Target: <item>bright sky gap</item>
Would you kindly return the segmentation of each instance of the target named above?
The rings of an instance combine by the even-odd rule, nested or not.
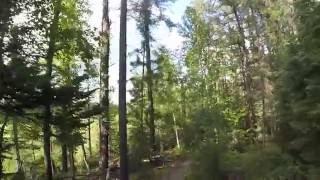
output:
[[[118,100],[118,65],[119,39],[119,16],[120,0],[110,0],[110,16],[112,21],[111,24],[111,57],[110,78],[110,84],[113,91],[110,97],[112,101],[117,104]],[[169,30],[163,22],[157,28],[152,30],[152,33],[157,42],[152,44],[155,48],[163,45],[170,50],[173,51],[177,50],[178,48],[182,46],[183,38],[179,34],[177,29]],[[191,5],[192,0],[176,0],[167,10],[165,13],[170,17],[172,21],[178,24],[181,23],[182,18],[185,11],[186,7]],[[128,52],[130,52],[136,48],[140,47],[141,37],[136,27],[136,23],[133,19],[129,19],[127,32],[128,34],[127,44],[128,48]],[[90,10],[92,11],[92,15],[90,16],[89,21],[90,26],[99,29],[101,28],[102,10],[101,11],[102,4],[102,0],[89,0]],[[128,79],[130,79],[131,75],[130,69],[131,71],[130,63],[128,63]],[[131,82],[128,82],[128,89],[132,88]],[[129,57],[128,60],[130,61],[136,58],[134,57]],[[130,101],[130,95],[128,92],[128,98]]]

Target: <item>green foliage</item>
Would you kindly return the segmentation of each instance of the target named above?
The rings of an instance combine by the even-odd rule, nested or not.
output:
[[[282,153],[280,148],[277,145],[269,144],[265,147],[257,146],[251,146],[247,148],[245,152],[241,152],[230,150],[225,143],[208,142],[204,144],[195,155],[194,162],[192,169],[192,174],[190,175],[190,179],[211,179],[216,180],[225,178],[231,175],[235,175],[249,180],[270,179],[290,179],[294,177],[302,177],[308,175],[303,170],[300,165],[295,162],[289,155]]]
[[[154,53],[156,59],[153,63],[154,72],[153,77],[153,91],[155,95],[154,100],[155,111],[156,117],[157,135],[156,139],[158,148],[162,147],[163,150],[167,150],[174,147],[176,144],[174,129],[174,122],[173,118],[175,117],[178,122],[181,121],[181,116],[179,112],[180,107],[174,99],[179,98],[179,90],[175,85],[177,82],[177,75],[176,68],[172,61],[170,54],[167,49],[161,48]],[[136,158],[141,153],[141,159],[137,158],[138,162],[144,157],[145,159],[150,153],[150,147],[144,143],[150,141],[148,134],[150,131],[145,129],[150,125],[147,119],[148,105],[146,95],[146,79],[145,74],[140,75],[141,71],[137,71],[135,75],[131,80],[133,84],[133,88],[131,91],[132,99],[129,106],[129,115],[132,119],[129,121],[132,126],[131,132],[130,130],[133,151],[137,153]],[[138,65],[145,65],[141,63],[140,53],[136,62],[133,64],[136,69]],[[143,146],[140,145],[142,142]]]
[[[252,146],[248,148],[245,152],[241,153],[234,151],[229,152],[225,157],[225,161],[224,167],[231,171],[238,171],[245,175],[246,179],[273,179],[280,178],[282,179],[291,178],[298,175],[304,175],[301,170],[298,164],[295,163],[294,159],[287,155],[282,153],[281,149],[277,146],[272,144],[268,144],[264,147],[259,146]]]
[[[208,140],[203,143],[199,146],[199,150],[195,153],[194,158],[191,175],[188,177],[191,179],[211,180],[215,180],[222,179],[223,177],[223,171],[222,167],[223,155],[226,153],[227,149],[226,144],[222,141],[218,143],[212,140]]]
[[[135,173],[137,179],[150,179],[166,171],[156,171],[142,160],[150,158],[152,148],[165,157],[184,158],[186,152],[192,163],[190,179],[223,179],[233,175],[250,180],[302,178],[316,180],[320,177],[320,146],[318,142],[320,137],[319,111],[320,69],[320,15],[320,4],[314,0],[240,0],[197,0],[187,8],[179,31],[184,38],[184,45],[178,53],[174,53],[163,47],[151,51],[155,41],[152,37],[152,30],[162,22],[170,28],[178,27],[166,15],[166,10],[173,0],[140,0],[131,2],[134,18],[143,39],[141,46],[135,50],[137,60],[133,62],[131,100],[128,104],[128,129],[130,170]],[[51,150],[52,163],[59,179],[66,173],[60,171],[63,159],[76,164],[76,173],[87,173],[87,162],[92,170],[98,167],[99,151],[99,124],[96,115],[101,115],[104,105],[94,104],[92,98],[98,85],[96,68],[93,60],[95,56],[94,33],[87,24],[88,6],[86,0],[1,0],[0,5],[0,163],[0,178],[3,178],[3,172],[22,172],[14,175],[13,179],[45,177],[43,148],[44,144]],[[109,114],[110,118],[110,140],[112,157],[116,162],[119,154],[118,123],[116,106],[111,105]],[[87,158],[88,125],[91,131],[92,154]],[[22,15],[26,17],[26,21],[15,25],[14,18]],[[42,136],[46,134],[52,138],[44,143]],[[11,123],[17,127],[17,134],[12,133]],[[46,130],[42,130],[45,123],[51,126]],[[43,113],[44,106],[51,111]],[[68,158],[62,155],[67,150]],[[104,97],[101,104],[107,104]],[[70,155],[75,155],[74,163]]]
[[[9,2],[5,1],[0,4],[9,13],[1,14],[0,21],[5,23],[5,28],[1,22],[0,57],[0,113],[19,124],[17,141],[14,142],[16,149],[11,148],[7,151],[13,152],[8,155],[15,158],[19,154],[23,160],[22,167],[28,176],[32,176],[30,170],[37,167],[40,172],[37,173],[42,174],[44,160],[41,151],[41,136],[42,122],[47,121],[52,125],[53,133],[49,136],[53,136],[52,147],[57,148],[57,142],[62,143],[67,143],[71,146],[76,147],[84,143],[85,139],[82,130],[88,126],[83,122],[83,118],[97,114],[95,113],[87,113],[88,98],[95,91],[83,89],[84,81],[94,78],[95,73],[91,69],[94,50],[92,42],[93,34],[84,20],[87,12],[87,6],[81,1],[63,1],[60,7],[56,1],[15,1]],[[48,46],[49,40],[53,41],[56,46],[53,53],[52,79],[44,76],[44,72],[50,64],[43,65],[44,59],[49,58]],[[12,24],[13,16],[20,15],[22,9],[28,21],[20,24]],[[57,28],[48,30],[48,25],[53,24],[53,14],[60,11]],[[43,106],[49,105],[51,108],[52,118],[50,122],[42,112]],[[5,172],[11,172],[16,170],[11,165],[17,160],[8,160],[5,164]],[[7,143],[1,140],[1,155],[6,152]],[[51,153],[55,162],[60,161],[58,151]],[[9,129],[4,136],[6,141],[12,138]],[[4,130],[8,129],[5,122],[1,120]],[[81,72],[85,67],[89,70],[84,73]],[[48,80],[52,86],[48,91]],[[3,162],[2,156],[0,161]]]
[[[293,41],[289,47],[288,53],[285,64],[280,72],[280,76],[278,82],[278,97],[279,101],[278,105],[279,113],[279,126],[280,130],[278,135],[279,141],[281,146],[298,161],[303,164],[313,165],[317,167],[319,162],[320,162],[318,154],[320,146],[318,142],[319,136],[319,116],[318,103],[320,99],[320,96],[318,95],[320,78],[319,69],[319,38],[316,32],[318,28],[317,22],[319,21],[319,17],[314,15],[320,10],[320,5],[317,3],[306,1],[297,1],[296,6],[300,21],[298,24],[298,41]]]
[[[183,140],[186,147],[192,149],[197,148],[202,144],[207,142],[208,141],[214,141],[219,142],[222,137],[228,132],[228,125],[222,113],[217,111],[205,109],[198,110],[200,111],[195,112],[193,116],[192,117],[191,122],[187,124],[184,128],[183,135]]]
[[[130,148],[129,160],[130,164],[130,170],[131,172],[135,172],[139,170],[141,170],[148,167],[148,166],[149,165],[142,161],[150,158],[147,156],[150,154],[149,149],[150,151],[150,147],[145,143],[149,141],[148,140],[146,132],[141,131],[141,129],[140,128],[136,128],[131,130],[132,135],[129,139],[131,145]]]

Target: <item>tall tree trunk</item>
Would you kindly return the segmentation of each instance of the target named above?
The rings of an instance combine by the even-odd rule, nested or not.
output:
[[[20,155],[19,141],[18,132],[18,128],[17,119],[16,119],[12,121],[13,129],[13,138],[16,154],[17,170],[17,172],[20,172],[22,169],[22,163]]]
[[[75,180],[75,172],[76,174],[75,166],[74,151],[73,147],[69,147],[68,150],[69,148],[69,158],[70,168],[72,175],[72,180]]]
[[[54,174],[58,171],[56,171],[56,167],[54,159],[51,159],[51,165],[52,163],[51,167],[52,165],[52,171],[54,177],[56,175]],[[53,151],[51,148],[51,153]],[[52,146],[52,143],[51,144]]]
[[[267,20],[262,14],[260,8],[256,8],[256,9],[251,8],[253,12],[255,12],[259,18],[263,23],[262,22],[261,29],[263,30],[259,30],[259,28],[258,24],[259,20],[255,19],[255,24],[256,36],[259,38],[263,39],[264,43],[259,46],[258,47],[258,53],[259,59],[261,59],[259,62],[260,68],[268,68],[269,71],[272,71],[272,61],[267,60],[273,53],[270,42],[270,35],[267,30]],[[266,141],[266,137],[269,133],[271,128],[272,122],[271,124],[270,119],[267,118],[267,112],[271,110],[268,104],[272,101],[273,97],[272,93],[268,92],[267,88],[265,87],[269,86],[273,86],[272,82],[268,80],[268,76],[267,76],[262,72],[260,76],[261,76],[262,92],[261,91],[262,107],[262,123],[263,127],[262,128],[263,143],[264,145]],[[266,54],[265,49],[267,49],[267,53]]]
[[[181,114],[182,120],[185,121],[187,116],[188,116],[187,112],[187,108],[186,93],[185,79],[183,76],[180,81],[180,86],[181,92],[180,97],[181,95],[181,106],[180,104]]]
[[[91,120],[92,119],[88,118],[88,139],[89,153],[89,157],[92,157],[92,144],[91,129]]]
[[[91,130],[91,120],[89,117],[88,122],[88,138],[89,150],[89,154],[91,158],[92,156],[92,145]]]
[[[233,12],[236,19],[237,26],[239,35],[240,35],[239,43],[239,47],[241,55],[241,62],[243,79],[244,85],[244,89],[246,93],[247,114],[247,118],[245,124],[245,128],[248,129],[253,128],[254,124],[256,123],[256,119],[253,95],[252,88],[252,79],[250,71],[250,64],[249,53],[250,53],[246,45],[245,39],[246,39],[244,30],[242,26],[241,25],[241,20],[238,11],[237,7],[233,4]]]
[[[154,112],[153,91],[153,75],[151,59],[150,38],[150,28],[151,8],[151,4],[150,0],[144,0],[144,7],[143,5],[144,11],[144,35],[146,54],[146,58],[147,78],[146,77],[148,89],[147,87],[149,104],[148,107],[150,135],[150,143],[153,152],[156,152],[156,148],[155,129],[155,121]]]
[[[44,152],[44,156],[46,172],[46,179],[48,180],[52,180],[53,178],[52,168],[51,159],[50,141],[51,132],[50,127],[50,126],[49,122],[47,122],[50,118],[51,120],[51,110],[50,106],[47,106],[46,108],[46,112],[45,114],[46,120],[44,120],[43,125],[42,132],[43,130],[43,139],[44,145],[43,143]]]
[[[178,129],[176,122],[176,119],[174,113],[171,115],[173,116],[174,128],[176,140],[178,150],[179,148],[180,150],[180,143]]]
[[[5,33],[3,30],[2,29],[1,24],[0,26],[0,30],[1,30],[3,31],[0,31],[0,77],[2,81],[3,75],[2,77],[3,73],[3,69],[4,65],[3,61],[3,57],[4,49],[3,51],[4,46],[4,42],[3,41]]]
[[[0,12],[0,39],[0,99],[3,92],[3,87],[5,87],[3,83],[4,79],[5,69],[4,61],[3,57],[5,52],[4,50],[5,46],[4,40],[6,32],[8,32],[8,28],[11,14],[10,12],[14,2],[12,2],[9,0],[3,0],[5,1],[1,1]],[[4,118],[4,121],[0,129],[0,179],[3,179],[3,165],[4,157],[2,156],[4,152],[4,132],[6,127],[9,120],[9,118],[7,114],[6,114]]]
[[[102,97],[101,102],[102,107],[104,111],[101,124],[101,161],[100,168],[102,173],[101,180],[105,180],[107,176],[108,172],[109,152],[109,132],[110,126],[109,103],[109,67],[110,45],[110,29],[109,6],[109,2],[108,0],[104,0],[103,3],[103,7],[102,30],[102,46],[104,50],[104,54],[102,55],[101,64]]]
[[[55,160],[51,158],[51,162],[52,172],[52,176],[55,176],[56,170],[56,166],[54,161]],[[53,143],[50,142],[50,152],[53,152]]]
[[[144,88],[145,72],[145,47],[143,47],[143,51],[142,66],[142,70],[141,85],[141,112],[140,126],[140,130],[143,131],[144,131]]]
[[[159,154],[161,155],[164,151],[164,145],[162,139],[161,129],[160,128],[157,129],[158,131],[159,140],[158,138],[159,144]]]
[[[119,121],[120,143],[120,180],[128,180],[129,178],[128,170],[127,141],[127,121],[126,98],[126,87],[127,53],[127,48],[126,44],[127,40],[127,33],[126,35],[127,27],[127,0],[121,0],[121,5],[120,24],[120,28],[119,51]]]
[[[7,114],[6,113],[4,120],[4,121],[0,129],[0,179],[3,179],[4,174],[3,169],[3,163],[4,159],[3,154],[5,150],[4,147],[4,132],[6,127],[9,120],[9,118]]]
[[[2,82],[3,84],[4,68],[3,56],[4,52],[4,38],[7,31],[8,33],[8,27],[11,14],[10,12],[12,4],[14,3],[10,2],[12,0],[6,0],[2,1],[0,9],[1,14],[0,15],[0,53],[0,87],[2,87],[3,87]],[[0,89],[0,94],[1,92],[1,88]]]
[[[89,156],[92,157],[92,146],[91,131],[91,119],[89,116],[88,121],[88,138],[89,152]],[[90,97],[88,97],[88,103],[87,107],[89,111],[90,109]],[[89,93],[90,89],[90,85],[88,81],[88,85],[87,90]]]
[[[61,150],[62,156],[61,154],[62,160],[61,158],[62,164],[62,171],[64,172],[68,172],[68,157],[67,150],[68,152],[67,147],[67,145],[66,144],[62,144],[61,146]]]
[[[53,178],[52,166],[51,159],[51,153],[50,144],[51,130],[50,125],[52,117],[51,107],[52,101],[51,83],[52,77],[53,60],[56,49],[55,46],[58,27],[59,18],[61,7],[61,0],[55,0],[57,1],[53,1],[54,13],[53,20],[50,26],[49,42],[47,55],[46,60],[47,61],[46,68],[46,74],[47,82],[46,86],[44,90],[44,94],[47,101],[45,105],[45,110],[44,115],[45,119],[43,121],[43,125],[42,129],[43,133],[43,142],[44,154],[46,174],[46,179],[48,180],[52,180]]]
[[[31,145],[32,143],[32,151],[33,161],[35,161],[36,160],[35,149],[34,145],[34,141],[32,139]]]
[[[4,77],[4,64],[3,59],[4,49],[3,51],[4,47],[4,43],[3,41],[5,33],[2,29],[4,28],[2,27],[1,26],[3,25],[0,25],[0,87],[4,87],[3,83]],[[0,88],[0,96],[2,93],[2,88]]]
[[[81,146],[83,154],[83,159],[87,169],[88,173],[90,172],[90,168],[87,160],[87,154],[85,149],[85,145],[83,141],[81,144]]]

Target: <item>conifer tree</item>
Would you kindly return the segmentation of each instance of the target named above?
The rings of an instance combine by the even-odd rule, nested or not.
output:
[[[154,154],[157,151],[156,136],[155,117],[154,100],[153,83],[154,85],[153,78],[152,60],[151,53],[151,46],[152,38],[151,31],[152,31],[151,27],[155,25],[161,21],[164,21],[169,27],[173,27],[174,25],[163,13],[164,6],[171,0],[162,1],[158,1],[144,0],[142,2],[134,3],[136,12],[137,11],[138,15],[136,16],[136,20],[138,24],[138,28],[143,38],[143,48],[145,52],[146,64],[146,77],[147,89],[148,105],[147,109],[148,115],[148,124],[150,136],[150,142],[151,150]],[[152,9],[155,7],[160,11],[159,15],[153,16]]]
[[[313,1],[304,1],[297,1],[295,5],[297,16],[299,20],[297,27],[298,31],[297,40],[293,40],[288,50],[288,55],[284,64],[284,69],[280,71],[280,77],[278,83],[279,93],[278,91],[279,105],[279,125],[280,131],[279,133],[280,145],[296,159],[302,164],[316,166],[319,162],[318,153],[319,145],[318,141],[319,127],[318,129],[319,124],[318,120],[319,116],[319,112],[318,107],[319,97],[318,93],[319,89],[319,46],[319,27],[318,23],[320,19],[317,15],[320,9],[320,3]]]

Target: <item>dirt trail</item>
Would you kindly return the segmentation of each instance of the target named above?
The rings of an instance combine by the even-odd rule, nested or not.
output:
[[[184,180],[186,176],[189,172],[189,169],[191,165],[191,161],[187,160],[183,161],[177,162],[172,163],[169,167],[168,166],[162,174],[160,178],[158,178],[156,179],[163,180]]]

